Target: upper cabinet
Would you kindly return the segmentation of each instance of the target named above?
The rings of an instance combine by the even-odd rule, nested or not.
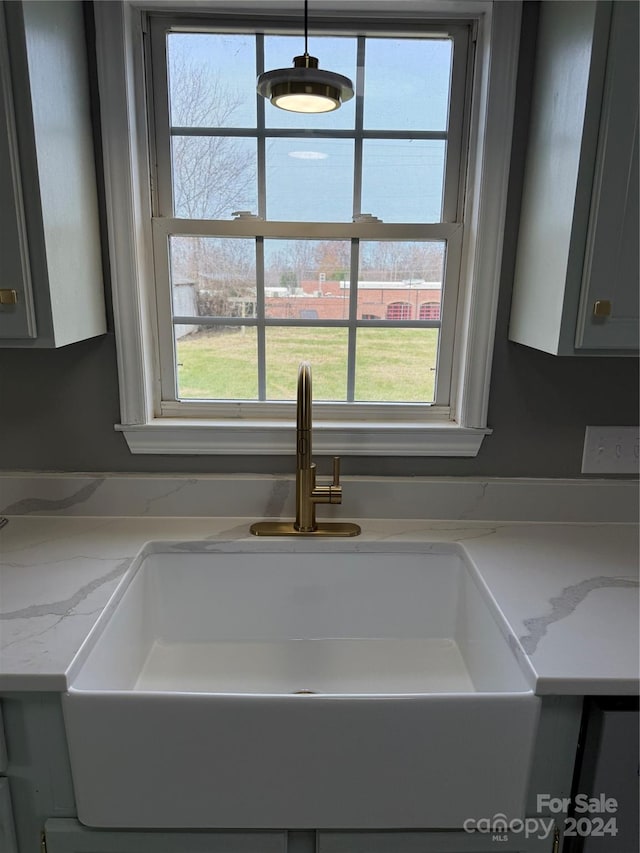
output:
[[[96,181],[83,8],[84,3],[65,2],[0,2],[0,347],[59,347],[104,333],[106,328]]]
[[[509,336],[511,340],[557,355],[633,355],[638,349],[638,306],[639,300],[638,223],[638,4],[634,2],[561,2],[549,0],[541,4],[529,140],[526,163]]]

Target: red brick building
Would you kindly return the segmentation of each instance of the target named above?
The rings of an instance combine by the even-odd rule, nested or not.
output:
[[[358,282],[358,298],[357,319],[413,320],[418,319],[440,319],[441,287],[440,282],[413,281],[395,282],[365,281]],[[349,312],[350,285],[348,281],[322,280],[321,276],[318,280],[307,280],[302,282],[302,286],[293,290],[283,287],[265,288],[265,309],[267,318],[282,319],[312,319],[325,320],[348,319]]]

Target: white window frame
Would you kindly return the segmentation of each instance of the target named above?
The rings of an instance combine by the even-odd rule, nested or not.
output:
[[[519,42],[521,3],[486,0],[433,0],[394,0],[392,13],[386,0],[339,0],[339,10],[399,14],[450,14],[476,22],[476,62],[461,260],[461,277],[456,316],[456,337],[449,407],[411,407],[367,406],[365,419],[334,420],[340,410],[326,406],[327,417],[314,418],[314,449],[319,454],[403,456],[476,456],[487,433],[487,412],[508,183]],[[95,4],[98,74],[100,91],[107,214],[121,406],[121,429],[133,453],[170,454],[290,454],[295,430],[291,403],[271,405],[266,416],[257,415],[255,407],[229,403],[213,419],[208,408],[190,407],[190,418],[174,416],[161,403],[157,315],[153,269],[148,133],[144,95],[143,11],[165,9],[168,5],[199,10],[231,7],[230,0],[171,4],[154,0],[124,0]],[[299,9],[284,0],[269,0],[269,10],[299,16]],[[238,10],[256,5],[255,0],[233,0]],[[327,12],[337,0],[317,0],[316,6]]]
[[[230,418],[241,409],[243,419],[296,419],[292,403],[266,400],[265,337],[267,327],[291,325],[300,328],[335,325],[345,331],[348,354],[347,387],[348,401],[333,403],[321,400],[314,407],[317,421],[418,421],[426,418],[441,421],[449,419],[463,227],[462,220],[467,163],[466,148],[470,94],[468,87],[472,26],[468,21],[429,20],[425,27],[431,37],[451,38],[453,43],[449,125],[443,131],[403,134],[414,139],[446,139],[441,221],[434,223],[391,223],[359,219],[362,172],[362,146],[365,139],[394,139],[395,129],[367,131],[363,124],[363,109],[356,106],[354,127],[327,131],[328,138],[349,138],[354,142],[354,222],[334,222],[262,220],[268,206],[264,171],[258,183],[257,217],[241,217],[235,221],[203,218],[192,220],[174,215],[171,142],[172,133],[168,91],[167,32],[205,31],[212,26],[219,32],[268,33],[270,20],[261,16],[257,6],[254,18],[238,20],[237,16],[219,15],[208,19],[180,14],[151,15],[148,23],[151,64],[148,86],[154,114],[151,124],[154,171],[152,200],[153,216],[152,226],[158,319],[157,335],[161,374],[161,417]],[[414,404],[354,401],[357,328],[376,326],[376,321],[363,323],[356,318],[360,289],[350,288],[349,317],[337,323],[268,317],[261,302],[263,275],[257,274],[257,315],[251,322],[257,336],[258,381],[260,402],[179,399],[174,326],[226,324],[226,318],[175,317],[168,242],[171,236],[301,240],[337,240],[350,245],[351,270],[358,268],[354,243],[381,240],[440,242],[447,248],[442,285],[443,316],[435,320],[409,320],[420,328],[438,329],[438,352],[434,399]],[[368,16],[349,25],[340,20],[340,32],[363,40],[378,36],[413,34],[419,24],[414,20],[374,21]],[[264,147],[269,139],[289,137],[291,129],[270,127],[265,99],[259,99],[255,127],[242,129],[243,138],[255,139],[258,149],[257,162],[265,161]],[[314,18],[313,39],[336,31],[335,16],[325,21]],[[384,328],[409,328],[407,320],[383,320],[378,324]],[[300,20],[277,23],[278,32],[299,28]],[[263,270],[264,256],[256,246],[262,262],[257,260],[256,272]],[[180,135],[189,135],[192,128],[179,128]],[[265,47],[256,45],[256,54],[263,56]],[[244,135],[246,129],[254,131],[250,138]]]

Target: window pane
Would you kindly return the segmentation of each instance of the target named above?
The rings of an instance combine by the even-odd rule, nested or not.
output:
[[[184,327],[177,326],[175,330],[178,394],[179,399],[254,400],[258,398],[257,342],[256,328],[251,327],[199,327],[192,331],[185,331]]]
[[[174,316],[256,317],[256,286],[255,241],[250,239],[174,236],[169,238],[171,280]]]
[[[255,37],[250,35],[171,33],[167,37],[170,109],[170,122],[173,127],[253,127],[256,122],[256,105],[255,82],[256,78]]]
[[[363,162],[361,211],[374,215],[386,222],[441,222],[445,156],[445,141],[401,139],[363,140]]]
[[[264,240],[265,264],[265,317],[272,318],[323,320],[330,319],[347,319],[349,315],[350,242],[344,241],[293,240]]]
[[[363,241],[360,245],[360,265],[358,287],[358,319],[386,319],[390,320],[439,319],[439,307],[441,299],[446,243],[442,241],[417,242]],[[428,312],[423,306],[428,305],[438,306],[437,317],[431,307]]]
[[[439,329],[410,329],[358,328],[356,346],[355,401],[422,402],[433,402]]]
[[[355,97],[345,103],[337,110],[322,114],[306,114],[294,113],[273,107],[267,100],[265,106],[265,122],[267,128],[342,129],[354,128],[355,121]],[[309,47],[310,53],[318,58],[320,70],[332,71],[347,77],[355,84],[357,45],[355,38],[311,37]],[[301,36],[267,36],[264,41],[265,59],[265,71],[293,67],[293,57],[304,53],[304,42]]]
[[[267,218],[273,220],[298,221],[351,221],[353,213],[354,142],[349,140],[283,138],[266,140],[266,157]]]
[[[347,357],[347,330],[328,328],[287,328],[267,327],[266,332],[266,395],[268,400],[295,400],[298,368],[300,361],[309,361],[312,366],[313,400],[345,401],[346,397]]]
[[[174,136],[172,140],[172,157],[174,212],[175,217],[198,219],[230,219],[233,212],[244,209],[257,214],[257,161],[255,140],[229,137],[194,137]]]
[[[365,71],[364,127],[368,129],[445,131],[447,127],[452,51],[452,42],[448,39],[433,39],[423,40],[370,38],[366,40]]]

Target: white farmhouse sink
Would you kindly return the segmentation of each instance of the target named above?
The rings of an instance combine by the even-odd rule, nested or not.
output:
[[[466,818],[494,815],[522,816],[539,707],[509,647],[509,631],[477,575],[456,546],[272,540],[255,542],[158,543],[147,545],[123,581],[71,667],[64,709],[79,819],[88,826],[178,828],[460,828]]]

